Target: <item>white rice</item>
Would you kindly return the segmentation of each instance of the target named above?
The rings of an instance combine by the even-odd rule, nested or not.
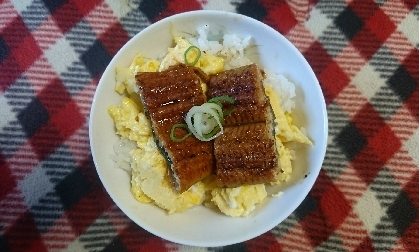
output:
[[[247,65],[252,63],[245,55],[244,51],[250,43],[251,36],[248,36],[243,39],[240,38],[234,34],[223,34],[221,40],[210,40],[207,32],[208,26],[206,25],[202,27],[197,29],[198,35],[197,37],[193,37],[188,39],[191,44],[198,47],[202,51],[207,51],[216,56],[222,57],[226,59],[225,70],[227,70]]]
[[[110,155],[110,158],[115,162],[114,167],[117,168],[122,169],[128,172],[131,172],[131,164],[132,158],[130,154],[131,150],[135,149],[136,147],[136,143],[122,136],[119,140],[114,143],[113,148],[114,153]]]
[[[281,99],[281,103],[280,105],[283,111],[291,113],[292,109],[294,109],[295,105],[295,102],[293,98],[296,96],[295,89],[295,85],[291,82],[284,76],[276,73],[270,70],[265,70],[266,76],[265,80],[264,81],[264,85],[267,85],[272,87],[274,91],[278,94]]]

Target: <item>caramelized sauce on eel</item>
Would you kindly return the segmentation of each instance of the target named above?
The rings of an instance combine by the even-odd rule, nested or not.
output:
[[[208,77],[199,69],[180,64],[161,72],[149,73],[141,73],[136,76],[137,83],[140,89],[140,95],[147,115],[151,121],[155,139],[158,146],[168,161],[170,174],[176,190],[181,193],[197,182],[211,174],[215,175],[218,186],[223,187],[235,187],[246,184],[256,184],[274,182],[277,175],[280,171],[274,136],[274,126],[272,113],[263,88],[263,72],[254,64],[222,72]],[[235,111],[225,118],[224,133],[212,141],[207,142],[201,141],[192,136],[181,142],[175,142],[170,139],[170,131],[173,125],[179,123],[184,123],[184,117],[193,106],[202,104],[206,102],[206,97],[229,96],[235,100],[235,104],[223,104],[226,110],[234,107]],[[205,95],[200,85],[201,81],[208,84],[208,93]],[[185,134],[185,132],[178,132],[178,134]]]

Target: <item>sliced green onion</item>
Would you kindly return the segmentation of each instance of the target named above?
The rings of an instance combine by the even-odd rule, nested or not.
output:
[[[202,141],[209,141],[222,134],[223,133],[223,129],[219,114],[218,109],[213,109],[212,104],[208,103],[205,103],[200,106],[195,106],[190,109],[186,116],[185,120],[188,127],[190,131],[196,138]],[[211,130],[207,126],[210,122],[213,126]],[[217,126],[219,127],[219,131],[213,131]]]
[[[213,103],[217,103],[217,102],[219,103],[220,101],[224,101],[228,102],[232,104],[234,104],[234,99],[232,97],[228,96],[217,96],[219,97],[214,97],[207,101],[208,102]]]
[[[199,106],[194,106],[190,109],[186,115],[185,120],[186,124],[176,124],[172,126],[170,134],[171,139],[176,142],[180,142],[184,140],[192,134],[198,139],[202,141],[209,141],[217,137],[223,133],[224,118],[234,112],[235,108],[225,111],[222,110],[222,105],[220,101],[225,101],[230,103],[234,103],[234,99],[228,96],[221,96],[219,97],[215,97],[211,99],[207,102]],[[181,138],[176,138],[174,132],[176,128],[185,128],[189,133]]]
[[[201,55],[201,52],[199,48],[195,46],[190,46],[185,52],[184,54],[185,64],[190,66],[194,66],[198,61]]]
[[[185,124],[174,124],[171,129],[170,133],[170,137],[172,141],[177,142],[181,142],[183,141],[192,134],[189,130],[188,126]],[[175,136],[175,132],[176,128],[182,128],[187,130],[188,132],[189,133],[180,138],[178,138]]]

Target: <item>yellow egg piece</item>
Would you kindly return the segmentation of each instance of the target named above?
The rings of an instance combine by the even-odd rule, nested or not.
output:
[[[255,209],[255,205],[260,203],[267,197],[267,193],[264,184],[259,184],[257,185],[246,185],[234,188],[216,188],[211,191],[212,201],[224,214],[234,217],[246,216]]]
[[[202,53],[201,57],[196,65],[198,67],[202,70],[207,74],[209,75],[218,73],[223,71],[225,62],[223,58],[215,56],[209,53]]]

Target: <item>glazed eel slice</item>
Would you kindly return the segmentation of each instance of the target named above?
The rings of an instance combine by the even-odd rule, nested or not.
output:
[[[230,115],[225,118],[224,133],[214,140],[215,173],[218,186],[225,187],[236,187],[245,184],[256,184],[274,182],[280,170],[279,160],[274,137],[274,122],[272,113],[268,99],[265,94],[263,86],[263,78],[264,73],[254,64],[242,67],[236,69],[228,70],[210,77],[209,86],[209,97],[213,97],[225,95],[232,97],[235,101],[234,105],[235,111]],[[230,109],[229,104],[225,104],[226,109]]]
[[[203,142],[193,137],[189,137],[181,142],[174,142],[170,137],[170,132],[173,124],[184,123],[183,118],[192,106],[201,105],[207,101],[200,85],[200,78],[201,72],[195,68],[182,65],[177,65],[165,71],[159,72],[140,73],[135,77],[140,90],[140,94],[146,113],[151,120],[153,132],[157,145],[160,149],[168,161],[169,169],[169,173],[175,188],[177,192],[184,192],[194,184],[212,173],[214,163],[212,142]],[[179,139],[186,132],[175,131]]]

